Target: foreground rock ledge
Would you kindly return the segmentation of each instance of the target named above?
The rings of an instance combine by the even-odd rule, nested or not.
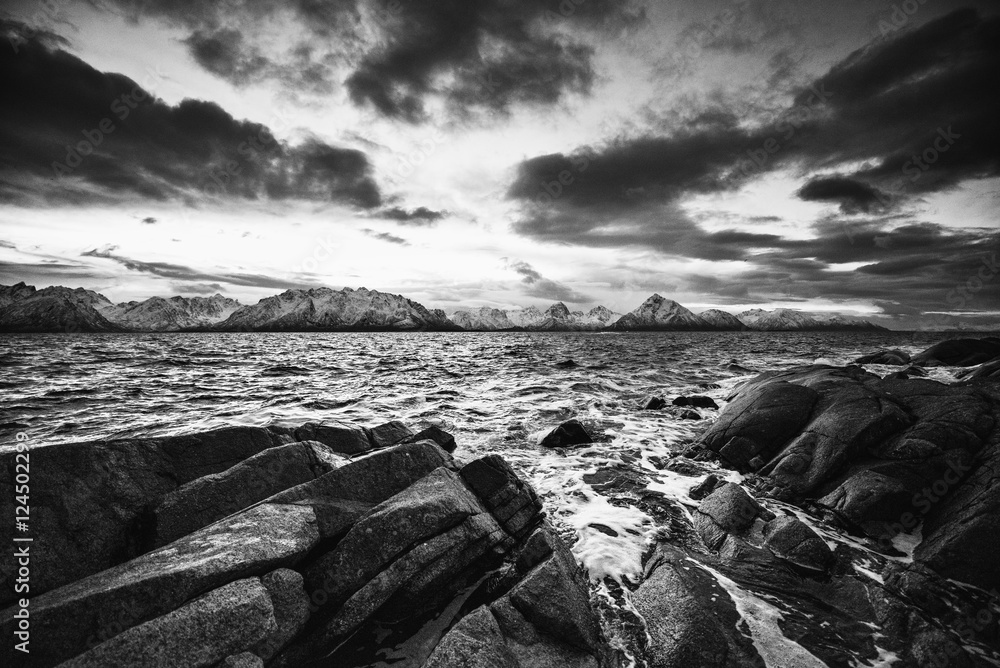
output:
[[[32,638],[30,664],[4,646],[4,665],[59,666],[258,666],[361,665],[384,629],[413,637],[409,666],[487,666],[489,657],[501,657],[508,668],[543,665],[603,668],[618,665],[619,655],[608,646],[590,602],[588,585],[569,551],[543,519],[542,503],[500,456],[487,456],[459,468],[444,447],[455,449],[454,438],[438,428],[416,434],[398,422],[366,430],[345,425],[307,425],[296,430],[232,428],[186,437],[47,446],[31,450],[34,492],[47,503],[33,528],[50,542],[38,541],[37,586],[31,593]],[[0,628],[8,639],[15,629],[14,606],[0,612]],[[12,468],[5,459],[3,486],[9,486]]]

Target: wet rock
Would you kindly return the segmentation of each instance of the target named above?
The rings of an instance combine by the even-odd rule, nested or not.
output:
[[[704,481],[693,487],[689,491],[689,497],[695,500],[701,500],[710,494],[721,484],[721,481],[715,474],[709,474]]]
[[[770,514],[741,487],[735,483],[725,482],[719,486],[703,500],[693,515],[694,524],[707,546],[714,550],[718,550],[729,534],[742,534],[750,528],[758,517],[766,517]]]
[[[570,447],[592,443],[593,439],[582,423],[575,419],[571,419],[563,423],[544,436],[540,443],[544,447]]]
[[[834,555],[826,543],[817,533],[796,517],[788,515],[782,515],[767,523],[763,530],[765,538],[764,546],[776,555],[804,568],[824,572],[831,566],[834,560]]]
[[[32,649],[33,666],[52,666],[116,635],[121,631],[173,610],[192,597],[236,579],[297,563],[319,540],[314,512],[309,507],[263,504],[205,528],[133,560],[31,599],[32,629],[46,640]],[[13,608],[7,608],[0,617],[0,628],[9,636],[14,626]]]
[[[520,539],[529,534],[541,520],[542,504],[532,487],[523,482],[504,459],[496,455],[489,455],[472,462],[461,469],[460,474],[465,483],[476,495],[485,507],[511,536]]]
[[[698,395],[691,396],[680,396],[675,398],[672,403],[676,406],[690,406],[698,408],[705,408],[718,409],[717,403],[710,397]]]
[[[555,367],[560,368],[574,368],[579,366],[574,360],[570,359],[566,359],[561,361],[554,364]]]
[[[351,460],[349,464],[270,497],[267,501],[276,504],[293,504],[311,507],[315,513],[321,538],[331,538],[341,535],[359,519],[375,506],[403,490],[437,468],[454,466],[451,457],[434,442],[425,440],[375,451]]]
[[[1000,339],[992,337],[986,337],[979,339],[957,339],[947,340],[934,345],[913,357],[912,363],[917,366],[959,366],[966,367],[988,362],[1000,356]]]
[[[750,460],[759,454],[766,459],[796,435],[807,422],[818,397],[816,391],[803,386],[782,381],[754,385],[745,390],[741,390],[735,399],[729,403],[718,419],[701,438],[705,446],[716,452],[739,469],[746,470]]]
[[[368,434],[363,428],[346,425],[330,423],[315,423],[309,422],[296,429],[294,433],[296,440],[305,441],[317,441],[327,446],[336,453],[351,456],[365,452],[375,447]]]
[[[971,381],[981,379],[1000,379],[1000,357],[999,357],[982,364],[978,367],[963,373],[958,374],[958,378],[967,381]]]
[[[851,471],[835,489],[820,499],[819,503],[836,511],[851,523],[860,527],[871,537],[892,536],[892,524],[904,522],[908,511],[913,521],[906,521],[907,529],[912,529],[918,523],[912,502],[913,492],[899,479],[868,469],[860,469]]]
[[[692,420],[698,420],[702,419],[701,414],[696,411],[688,409],[680,412],[679,416],[681,419]]]
[[[403,440],[403,443],[417,442],[423,440],[430,440],[436,443],[448,453],[454,452],[457,446],[454,436],[446,431],[434,425],[432,425]]]
[[[230,427],[187,436],[59,444],[34,448],[30,451],[32,530],[46,539],[32,544],[32,592],[33,596],[123,562],[139,553],[143,510],[174,489],[197,478],[224,471],[244,459],[283,442],[279,435],[265,428]],[[14,517],[14,451],[0,454],[0,516]],[[15,599],[13,573],[3,572],[0,606]]]
[[[314,441],[306,441],[267,449],[222,472],[198,478],[165,495],[152,513],[153,527],[153,547],[159,547],[243,509],[276,493],[313,479],[342,465],[349,460],[335,454],[324,445]]]
[[[860,357],[853,361],[856,364],[872,364],[893,365],[900,366],[909,364],[910,360],[910,355],[904,351],[895,349],[883,350]]]
[[[750,642],[736,629],[741,618],[729,596],[720,590],[713,576],[688,560],[684,552],[665,545],[660,550],[658,559],[650,564],[654,567],[632,597],[633,604],[646,621],[649,638],[643,657],[651,668],[686,668],[694,666],[721,666],[745,668],[762,665]]]
[[[414,433],[405,425],[398,421],[392,421],[367,430],[369,438],[375,448],[382,448],[391,446],[405,441],[413,437]]]
[[[106,668],[110,666],[141,666],[151,668],[197,667],[212,666],[229,655],[240,653],[277,628],[269,595],[257,577],[233,582],[196,599],[165,615],[128,629],[79,656],[62,664],[66,668]]]
[[[666,406],[666,401],[661,397],[651,395],[644,398],[641,403],[641,410],[657,410]]]

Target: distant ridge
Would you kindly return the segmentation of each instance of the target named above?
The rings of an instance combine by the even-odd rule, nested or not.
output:
[[[56,286],[38,290],[23,283],[0,287],[0,332],[159,332],[182,331],[670,331],[864,331],[887,330],[866,320],[836,316],[823,318],[788,309],[769,311],[755,309],[736,315],[713,308],[696,314],[677,302],[654,293],[632,312],[622,315],[598,305],[587,312],[571,310],[559,301],[543,311],[534,306],[509,311],[487,307],[457,310],[449,317],[441,309],[430,309],[400,295],[361,288],[336,290],[325,287],[289,290],[247,306],[219,294],[208,297],[160,297],[115,304],[97,292]]]

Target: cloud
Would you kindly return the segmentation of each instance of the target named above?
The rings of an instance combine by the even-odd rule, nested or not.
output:
[[[556,301],[561,301],[573,303],[584,303],[593,301],[592,297],[577,291],[561,283],[546,278],[528,263],[524,261],[501,258],[507,268],[521,276],[521,282],[528,287],[523,292],[527,296]]]
[[[142,219],[141,222],[143,224],[150,224],[150,225],[158,223],[158,219],[154,217],[150,216]]]
[[[447,216],[446,212],[432,210],[422,206],[415,209],[408,210],[398,207],[393,207],[381,210],[374,215],[380,218],[394,221],[402,225],[419,226],[433,226],[440,220]]]
[[[403,246],[409,246],[410,244],[407,240],[387,232],[380,232],[367,228],[363,228],[361,231],[368,236],[385,242]]]
[[[848,214],[861,213],[869,213],[877,209],[886,209],[891,202],[888,195],[871,186],[857,180],[840,176],[814,178],[805,184],[797,193],[800,198],[807,201],[834,201],[840,203],[841,211]]]
[[[334,202],[367,209],[381,205],[382,196],[371,175],[372,168],[364,153],[311,140],[295,146],[277,140],[263,124],[237,120],[215,103],[186,99],[174,107],[154,98],[141,85],[119,74],[101,73],[65,51],[52,50],[33,37],[22,44],[17,55],[9,49],[0,50],[0,71],[4,71],[5,91],[0,107],[4,122],[0,134],[0,198],[24,205],[105,203],[136,199],[161,201],[173,199],[191,203],[210,197],[234,200],[303,200]]]
[[[81,253],[81,256],[111,260],[131,271],[184,282],[210,282],[214,284],[227,284],[235,286],[278,289],[282,290],[302,288],[304,282],[294,282],[257,274],[227,273],[213,273],[203,272],[183,265],[161,262],[147,262],[116,254],[117,246],[111,245]]]
[[[583,2],[543,3],[529,0],[335,0],[331,2],[262,0],[236,4],[195,3],[190,0],[153,0],[139,4],[126,0],[113,1],[133,18],[153,17],[184,26],[192,32],[185,40],[194,60],[207,70],[240,86],[266,79],[281,81],[305,71],[296,89],[312,80],[328,90],[341,81],[353,102],[393,118],[417,123],[427,118],[428,101],[439,100],[454,113],[465,116],[478,110],[504,114],[513,104],[551,105],[571,93],[588,93],[595,78],[592,49],[571,36],[577,30],[614,32],[643,23],[646,14],[629,2],[590,0]],[[297,37],[292,45],[275,45],[267,25],[291,25]]]

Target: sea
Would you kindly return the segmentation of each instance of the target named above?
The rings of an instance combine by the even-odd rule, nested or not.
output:
[[[433,424],[453,433],[459,446],[453,456],[461,463],[492,453],[501,454],[541,495],[550,521],[567,540],[596,587],[613,604],[628,605],[606,589],[634,587],[642,578],[643,556],[665,529],[637,502],[634,489],[615,494],[594,487],[594,473],[610,467],[673,500],[687,512],[696,505],[687,494],[711,472],[705,464],[681,474],[662,465],[696,439],[718,415],[717,409],[697,409],[701,419],[682,418],[679,411],[642,410],[644,397],[711,396],[721,408],[739,383],[759,373],[816,363],[844,366],[863,354],[890,347],[916,353],[950,335],[930,333],[851,332],[459,333],[187,333],[0,336],[0,448],[9,447],[18,432],[26,432],[33,445],[113,439],[186,434],[229,425],[299,425],[305,422],[340,422],[371,426],[398,419],[415,430]],[[571,450],[541,448],[539,441],[548,431],[569,418],[581,419],[595,435],[595,444]],[[929,368],[931,378],[953,383],[957,369]],[[898,367],[868,366],[878,375],[898,371]],[[739,473],[716,470],[716,474],[739,483]]]

